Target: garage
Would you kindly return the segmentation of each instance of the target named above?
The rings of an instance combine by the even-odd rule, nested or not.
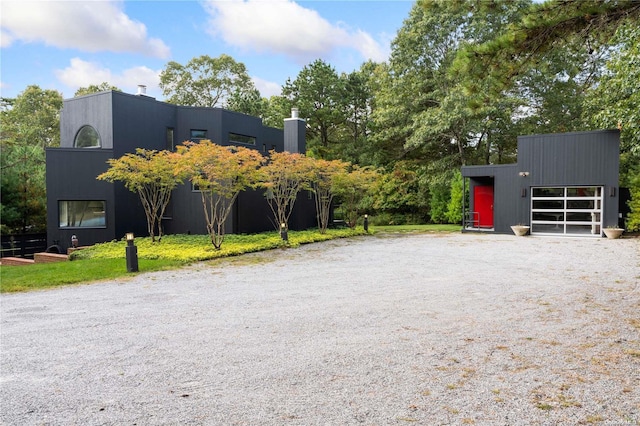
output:
[[[602,201],[603,187],[595,186],[587,186],[583,187],[535,187],[531,189],[531,234],[548,235],[562,235],[593,236],[600,237],[602,232]]]
[[[619,183],[620,132],[616,129],[580,132],[518,136],[517,163],[504,164],[470,165],[462,167],[463,187],[463,231],[505,233],[512,233],[511,225],[529,225],[529,235],[558,236],[602,237],[604,228],[618,226],[621,189]]]

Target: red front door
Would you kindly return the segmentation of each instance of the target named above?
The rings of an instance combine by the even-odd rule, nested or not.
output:
[[[478,214],[479,227],[484,227],[493,228],[493,216],[494,194],[493,185],[478,185],[474,187],[474,209]]]

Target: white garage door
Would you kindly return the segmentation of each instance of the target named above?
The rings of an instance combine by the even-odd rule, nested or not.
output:
[[[603,187],[595,186],[588,187],[531,187],[531,234],[546,235],[558,235],[601,236],[602,228],[602,217]]]

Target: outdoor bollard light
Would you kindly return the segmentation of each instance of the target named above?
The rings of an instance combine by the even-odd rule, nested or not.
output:
[[[128,272],[138,272],[138,263],[137,248],[134,244],[134,233],[127,233],[126,236],[127,245],[125,249],[126,255],[126,263]]]
[[[365,232],[368,232],[368,216],[366,213],[364,216],[364,220],[363,224]]]
[[[283,241],[288,241],[288,234],[285,223],[281,223],[280,230],[280,235]]]
[[[73,248],[77,248],[79,243],[79,241],[76,235],[72,235],[71,239],[71,243]]]

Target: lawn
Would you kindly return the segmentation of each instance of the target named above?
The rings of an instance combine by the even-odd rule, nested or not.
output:
[[[138,254],[140,272],[147,272],[179,268],[187,264],[279,248],[290,248],[303,244],[334,239],[390,232],[457,232],[461,228],[456,225],[406,225],[402,226],[372,226],[367,234],[360,228],[353,230],[346,228],[328,230],[325,235],[313,230],[309,231],[289,231],[289,243],[284,243],[278,233],[274,232],[246,235],[227,235],[220,250],[215,250],[207,236],[199,235],[168,235],[163,237],[162,241],[153,243],[149,238],[137,238],[135,242]],[[63,285],[88,283],[125,277],[133,275],[127,272],[125,256],[126,241],[115,241],[96,245],[74,252],[69,262],[50,263],[25,266],[0,266],[0,292],[7,293],[51,288]]]

